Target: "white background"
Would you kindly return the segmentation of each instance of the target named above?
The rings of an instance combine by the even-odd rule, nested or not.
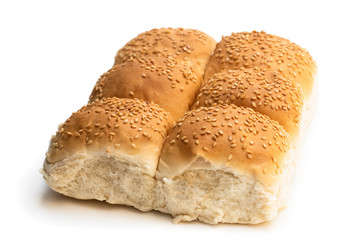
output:
[[[183,1],[179,0],[159,2],[149,1],[138,2],[125,0],[108,2],[74,1],[0,1],[0,128],[1,163],[0,176],[0,239],[23,237],[30,239],[91,239],[95,238],[112,239],[150,238],[154,239],[193,238],[205,239],[222,238],[251,239],[319,239],[323,237],[338,239],[350,239],[351,189],[350,185],[351,153],[350,109],[351,83],[350,73],[351,63],[350,7],[344,1],[243,1]],[[128,41],[139,33],[158,27],[179,27],[200,29],[220,41],[222,35],[228,35],[232,32],[261,30],[287,38],[308,49],[318,64],[319,96],[316,111],[303,147],[302,155],[298,162],[288,208],[282,211],[276,219],[271,222],[254,226],[222,224],[213,226],[196,222],[192,223],[172,224],[170,216],[156,212],[142,213],[130,207],[115,206],[95,201],[79,201],[64,197],[50,190],[39,173],[51,134],[55,133],[57,126],[87,102],[89,95],[98,77],[112,66],[115,53]]]

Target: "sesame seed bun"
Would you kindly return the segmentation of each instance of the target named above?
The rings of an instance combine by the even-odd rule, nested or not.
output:
[[[178,119],[188,111],[195,99],[196,93],[200,87],[202,80],[202,75],[200,70],[195,68],[188,62],[181,61],[172,56],[161,56],[151,55],[146,57],[142,56],[136,58],[132,58],[121,64],[116,65],[106,73],[102,75],[96,84],[90,96],[90,102],[106,97],[133,98],[137,98],[156,103],[167,111],[171,113],[174,119]]]
[[[212,37],[200,31],[192,29],[174,28],[161,28],[159,29],[153,29],[139,35],[130,41],[122,48],[117,52],[115,59],[115,64],[120,64],[125,62],[130,58],[136,58],[140,56],[144,56],[146,57],[152,55],[167,56],[170,54],[175,56],[181,60],[190,60],[194,66],[198,67],[203,74],[203,72],[205,67],[211,54],[215,48],[216,42]]]
[[[115,204],[131,205],[142,211],[157,210],[174,215],[174,222],[198,220],[209,224],[224,223],[243,223],[254,224],[273,219],[284,205],[289,183],[292,175],[299,142],[311,116],[316,93],[315,75],[317,66],[307,51],[286,39],[263,32],[244,32],[225,37],[217,45],[211,37],[197,30],[177,28],[161,28],[145,32],[130,41],[116,54],[114,66],[98,80],[90,96],[88,104],[71,115],[52,138],[46,156],[42,173],[48,185],[54,190],[67,196],[82,199],[95,199]]]
[[[153,191],[155,182],[154,177],[162,145],[167,133],[173,122],[168,113],[158,106],[139,100],[111,98],[105,98],[85,106],[77,111],[60,126],[55,136],[52,137],[44,165],[44,176],[49,186],[56,191],[69,196],[81,199],[92,199],[105,200],[111,203],[125,204],[134,206],[144,211],[150,210],[154,196]]]
[[[216,74],[204,84],[197,96],[193,109],[203,106],[207,107],[225,104],[232,104],[251,108],[256,111],[268,116],[272,119],[278,121],[290,135],[295,138],[299,135],[301,114],[303,109],[303,97],[301,87],[288,79],[281,77],[279,72],[269,71],[257,68],[251,68],[249,69],[241,68],[237,70],[229,70]]]
[[[256,223],[271,219],[278,213],[283,196],[279,189],[288,177],[288,169],[292,167],[292,158],[290,154],[290,138],[281,125],[266,116],[256,112],[251,109],[232,105],[224,105],[216,107],[203,107],[189,112],[181,119],[176,124],[165,141],[156,176],[159,180],[156,193],[159,196],[155,205],[158,210],[169,213],[176,217],[175,221],[187,221],[195,219],[199,219],[208,223],[231,222]]]
[[[229,36],[224,37],[217,45],[216,49],[209,62],[205,72],[205,80],[211,78],[214,74],[226,69],[233,69],[259,67],[274,71],[278,71],[285,77],[293,81],[301,86],[305,99],[308,99],[311,95],[314,83],[314,77],[316,73],[316,64],[310,55],[306,50],[284,38],[262,32],[247,32],[233,33]]]

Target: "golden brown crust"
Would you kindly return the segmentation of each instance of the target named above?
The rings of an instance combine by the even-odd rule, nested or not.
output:
[[[279,72],[268,71],[264,69],[254,68],[247,69],[243,68],[236,70],[229,70],[216,74],[204,84],[197,96],[193,109],[203,106],[207,107],[224,104],[233,104],[240,106],[249,107],[256,111],[268,116],[272,119],[278,121],[291,136],[296,137],[299,132],[301,113],[302,115],[303,98],[301,88],[288,79],[280,76]]]
[[[173,55],[182,60],[190,60],[194,66],[199,67],[202,74],[210,56],[214,49],[216,44],[215,40],[208,35],[198,30],[178,28],[161,28],[159,29],[154,29],[141,34],[127,43],[123,48],[119,50],[115,58],[115,64],[120,64],[125,62],[130,58],[136,58],[142,56],[146,57],[152,55],[164,56]]]
[[[50,163],[54,163],[70,156],[76,153],[81,153],[97,151],[117,154],[118,150],[128,154],[136,155],[142,152],[149,154],[148,150],[155,148],[160,149],[169,129],[173,122],[172,118],[161,108],[155,104],[148,103],[141,100],[132,99],[104,98],[81,108],[76,112],[61,125],[55,136],[52,137],[47,155],[46,161]]]
[[[202,79],[202,72],[192,66],[188,62],[180,61],[176,58],[170,55],[166,57],[151,55],[147,57],[142,56],[130,59],[124,63],[116,65],[111,69],[107,73],[103,74],[95,86],[90,97],[90,102],[106,97],[133,98],[143,99],[143,100],[156,103],[167,111],[171,113],[174,119],[179,119],[189,108],[194,102],[196,93],[200,87]]]
[[[290,146],[290,138],[281,125],[266,116],[256,112],[249,108],[239,107],[232,105],[222,105],[220,106],[207,108],[203,107],[189,112],[181,119],[177,122],[167,138],[163,148],[158,169],[159,177],[165,177],[172,178],[182,173],[197,157],[201,156],[209,161],[216,166],[223,167],[228,167],[235,171],[240,171],[251,176],[266,185],[274,184],[278,181],[287,160],[287,152]]]
[[[211,37],[198,30],[162,28],[142,33],[130,41],[116,54],[114,66],[98,80],[90,96],[89,103],[76,112],[60,126],[56,134],[51,140],[44,164],[44,177],[54,190],[75,198],[105,200],[112,203],[132,205],[144,211],[152,208],[163,211],[186,221],[196,219],[209,223],[228,222],[253,223],[272,219],[280,207],[293,169],[295,140],[298,133],[303,101],[305,110],[314,84],[313,80],[316,70],[315,63],[307,51],[286,39],[260,32],[250,32],[234,33],[217,44]],[[173,120],[179,119],[175,125]]]
[[[283,76],[301,85],[305,99],[309,98],[314,84],[313,80],[316,70],[315,62],[307,51],[296,44],[286,39],[273,35],[267,34],[264,32],[247,32],[233,33],[229,36],[223,37],[221,41],[218,43],[214,53],[211,58],[207,66],[204,79],[206,80],[210,78],[215,74],[225,69],[238,69],[242,67],[246,68],[259,67],[275,71],[279,71]]]

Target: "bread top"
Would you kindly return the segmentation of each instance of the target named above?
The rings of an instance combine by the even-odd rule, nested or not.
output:
[[[102,75],[96,84],[90,96],[90,102],[106,97],[132,98],[136,98],[155,103],[162,107],[167,111],[171,113],[174,119],[178,119],[184,115],[195,100],[195,95],[199,90],[202,80],[202,72],[197,68],[192,66],[189,62],[180,60],[171,55],[165,56],[159,56],[153,54],[146,56],[140,56],[132,58],[121,64],[116,65],[106,73]]]
[[[274,120],[278,121],[290,135],[294,138],[298,136],[303,105],[303,97],[301,87],[289,80],[281,76],[279,72],[257,68],[251,68],[249,69],[241,68],[237,70],[229,70],[216,74],[204,84],[197,96],[193,109],[203,106],[206,107],[224,104],[235,104],[233,105],[248,107],[269,117]]]
[[[254,32],[247,32],[233,33],[229,36],[223,37],[217,46],[207,66],[204,79],[206,80],[210,78],[215,74],[225,69],[230,69],[235,70],[243,67],[248,68],[258,67],[279,72],[285,77],[300,85],[306,100],[310,97],[314,82],[313,80],[316,72],[316,64],[310,55],[306,50],[284,38],[262,32]]]
[[[104,98],[85,106],[75,112],[60,126],[56,134],[52,137],[46,159],[47,163],[55,163],[75,154],[80,153],[107,152],[107,154],[120,155],[134,155],[130,160],[148,168],[151,174],[155,173],[156,168],[161,148],[168,131],[172,125],[173,121],[169,114],[157,105],[145,102],[141,100],[135,99]]]
[[[183,173],[196,159],[201,158],[220,169],[229,169],[235,173],[240,173],[251,176],[261,182],[264,186],[273,187],[278,184],[282,174],[287,167],[289,159],[290,138],[281,125],[266,116],[244,107],[238,107],[234,105],[224,105],[215,107],[203,107],[189,112],[181,119],[174,126],[166,140],[162,151],[156,177],[161,178],[166,177],[171,179]]]
[[[115,64],[120,64],[125,62],[131,58],[136,58],[140,56],[148,56],[152,55],[167,56],[170,54],[175,56],[181,60],[191,60],[193,65],[199,67],[203,71],[208,60],[216,45],[216,41],[208,35],[200,31],[192,29],[174,28],[162,28],[158,29],[153,29],[139,35],[130,41],[122,48],[117,52],[115,59]]]

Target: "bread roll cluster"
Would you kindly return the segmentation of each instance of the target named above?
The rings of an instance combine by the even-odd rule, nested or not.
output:
[[[209,224],[226,223],[243,223],[254,224],[273,219],[284,205],[288,187],[293,171],[297,146],[308,121],[315,96],[315,83],[316,65],[307,51],[286,39],[263,32],[250,32],[234,33],[217,43],[210,36],[197,30],[177,28],[160,28],[143,33],[130,41],[116,54],[114,67],[100,77],[90,95],[89,102],[63,123],[51,140],[42,171],[47,184],[54,190],[65,195],[79,199],[95,199],[111,203],[133,206],[142,211],[156,210],[171,214],[176,222],[198,220]]]

